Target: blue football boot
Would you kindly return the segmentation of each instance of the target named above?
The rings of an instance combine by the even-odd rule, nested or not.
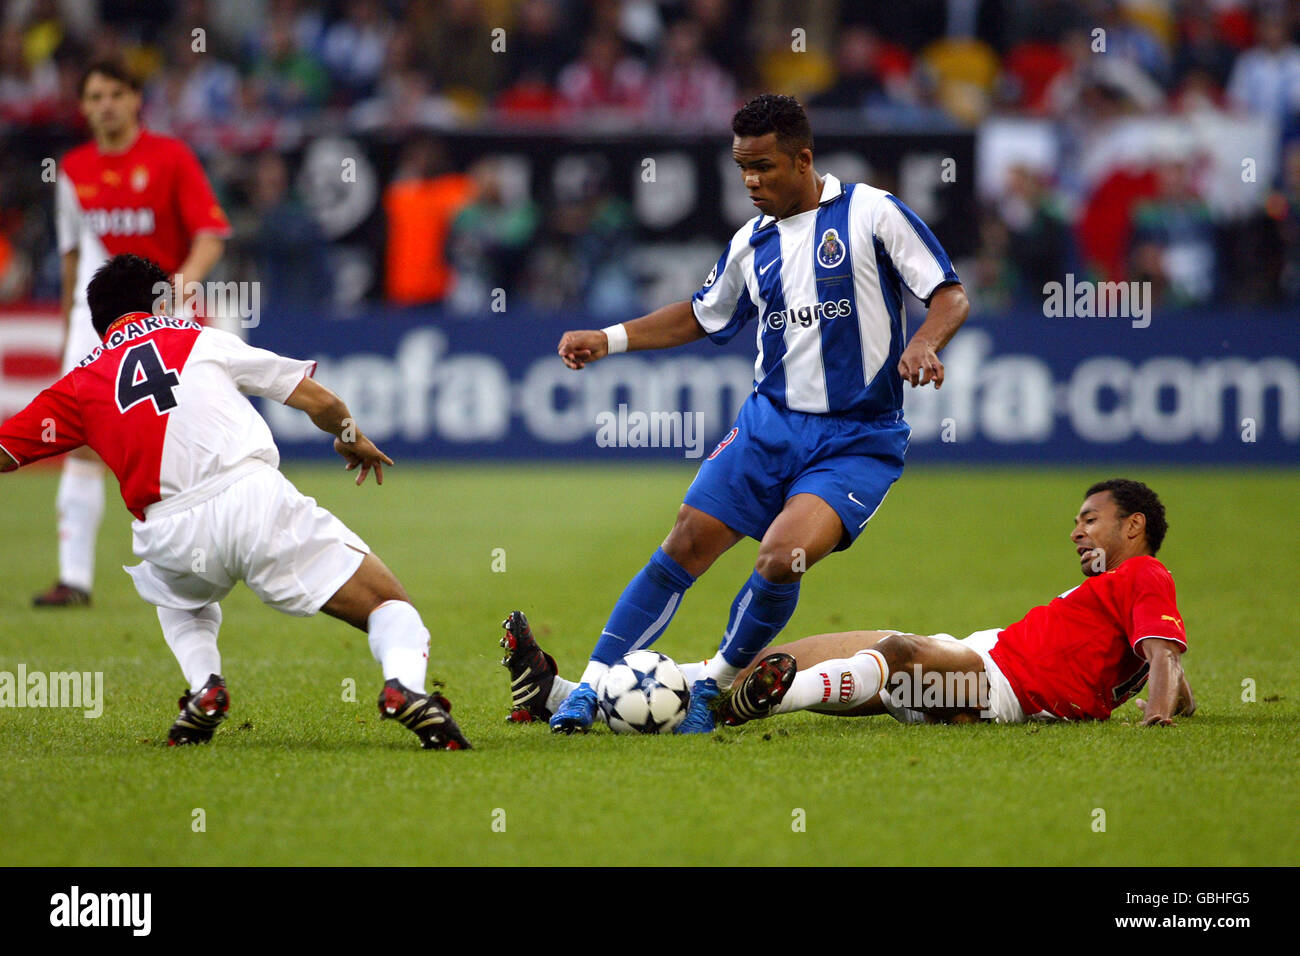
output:
[[[586,733],[595,719],[597,705],[597,694],[589,684],[583,682],[570,692],[551,717],[549,722],[552,732],[570,734],[576,730]]]
[[[719,687],[712,678],[704,678],[694,682],[691,688],[689,709],[686,717],[676,730],[676,734],[709,733],[715,729],[715,718],[714,705],[720,695]]]

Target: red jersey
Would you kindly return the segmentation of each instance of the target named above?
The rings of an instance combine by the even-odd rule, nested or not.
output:
[[[1011,685],[1027,717],[1044,712],[1061,719],[1106,719],[1112,711],[1136,693],[1145,685],[1149,665],[1136,646],[1143,638],[1158,637],[1186,646],[1185,629],[1177,606],[1173,578],[1163,564],[1153,556],[1137,556],[1124,561],[1115,569],[1090,578],[1001,631],[991,655]]]
[[[230,236],[231,229],[201,167],[191,150],[182,141],[141,130],[135,141],[121,153],[102,153],[93,141],[70,150],[62,162],[57,187],[56,221],[60,254],[80,251],[75,303],[84,307],[86,285],[96,269],[114,255],[128,253],[155,260],[170,276],[187,258],[195,236],[204,232],[223,237]]]
[[[244,396],[253,394],[283,403],[306,375],[314,372],[314,362],[293,360],[248,345],[236,336],[183,319],[134,313],[119,319],[99,348],[0,427],[0,447],[21,466],[88,444],[117,476],[125,504],[136,518],[145,521],[149,507],[166,499],[169,510],[209,498],[258,463],[278,467],[279,456],[268,426]]]

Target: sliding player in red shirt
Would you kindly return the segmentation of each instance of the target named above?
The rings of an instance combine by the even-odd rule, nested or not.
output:
[[[259,396],[304,411],[316,426],[335,436],[334,447],[363,482],[372,468],[382,484],[382,467],[393,463],[359,431],[342,399],[310,379],[316,365],[250,347],[234,335],[179,318],[151,314],[155,283],[168,278],[156,263],[132,255],[114,256],[91,278],[86,295],[101,345],[0,428],[0,472],[81,447],[90,446],[118,477],[124,502],[133,515],[133,548],[142,563],[128,569],[142,598],[156,606],[163,633],[189,682],[168,745],[208,742],[230,706],[216,642],[222,617],[219,603],[241,579],[267,605],[294,616],[309,616],[321,611],[365,631],[386,680],[379,699],[379,712],[414,731],[426,749],[464,749],[470,746],[448,713],[450,705],[443,696],[424,692],[429,634],[399,581],[356,534],[298,490],[278,472],[279,456],[268,427],[244,396]]]
[[[80,106],[92,133],[92,141],[71,150],[60,163],[56,187],[56,223],[62,263],[62,313],[67,326],[61,372],[67,373],[99,343],[86,300],[86,286],[94,272],[113,255],[131,253],[156,261],[172,283],[181,274],[183,283],[202,282],[220,258],[231,229],[195,156],[183,142],[142,129],[139,120],[141,101],[138,82],[119,62],[101,59],[87,67],[79,87]],[[63,607],[89,604],[93,581],[96,540],[104,506],[104,467],[87,448],[65,458],[57,498],[59,542],[59,577],[53,588],[33,599],[37,607]]]
[[[903,722],[985,720],[1009,723],[1031,720],[1102,720],[1150,682],[1148,700],[1137,702],[1145,725],[1172,725],[1174,716],[1193,714],[1196,705],[1180,663],[1187,640],[1171,574],[1155,556],[1168,529],[1163,506],[1152,489],[1137,481],[1113,479],[1089,487],[1071,535],[1086,581],[1003,629],[984,630],[959,641],[948,635],[925,636],[885,631],[863,631],[813,636],[778,648],[736,683],[720,714],[730,724],[798,709],[859,717],[888,712]]]

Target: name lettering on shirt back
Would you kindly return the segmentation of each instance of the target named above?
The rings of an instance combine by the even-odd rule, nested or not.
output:
[[[167,316],[150,316],[146,318],[131,321],[115,331],[104,341],[103,345],[97,347],[78,363],[78,367],[88,366],[100,357],[104,351],[113,349],[150,333],[164,328],[178,330],[189,329],[200,331],[202,326],[191,320]]]

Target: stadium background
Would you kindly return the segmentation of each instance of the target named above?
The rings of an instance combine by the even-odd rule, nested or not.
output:
[[[245,333],[255,344],[316,358],[376,437],[402,457],[669,459],[682,449],[609,449],[593,440],[601,410],[701,410],[711,442],[745,395],[751,357],[749,342],[619,359],[572,377],[550,355],[562,329],[605,325],[694,292],[732,231],[752,213],[729,158],[728,118],[739,101],[764,88],[796,93],[812,113],[819,169],[893,190],[927,220],[952,254],[972,299],[972,318],[948,353],[950,387],[908,395],[914,461],[1296,462],[1300,454],[1300,338],[1293,329],[1300,292],[1300,66],[1295,3],[933,0],[905,4],[723,0],[572,0],[153,3],[14,0],[6,5],[0,54],[0,354],[0,412],[11,413],[56,372],[58,269],[47,163],[86,136],[75,107],[76,76],[91,56],[121,54],[144,78],[144,124],[185,138],[199,154],[236,230],[212,281],[258,283],[260,312]],[[1079,280],[1150,282],[1155,309],[1149,329],[1122,318],[1046,316],[1043,285]],[[270,410],[287,457],[329,454],[299,422]]]

